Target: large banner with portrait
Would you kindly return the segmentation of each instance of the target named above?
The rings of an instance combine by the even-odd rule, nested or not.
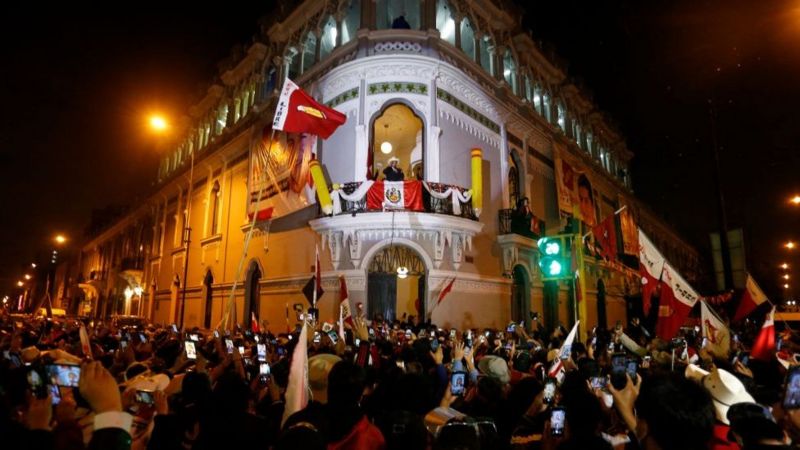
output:
[[[249,196],[248,213],[252,214],[259,202],[259,209],[263,210],[268,207],[273,207],[284,214],[309,204],[305,194],[309,189],[309,180],[308,163],[316,146],[316,136],[303,134],[275,132],[270,142],[271,129],[268,125],[263,130],[260,137],[251,148],[248,187]],[[268,200],[279,193],[279,201]]]
[[[597,223],[595,193],[587,173],[584,169],[563,158],[557,152],[555,162],[556,181],[559,210],[564,215],[573,217],[580,220],[589,227],[594,227]]]

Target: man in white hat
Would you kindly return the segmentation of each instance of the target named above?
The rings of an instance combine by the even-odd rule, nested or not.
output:
[[[399,158],[393,156],[389,160],[390,165],[383,170],[383,173],[385,177],[385,181],[404,181],[404,174],[402,170],[399,166]]]

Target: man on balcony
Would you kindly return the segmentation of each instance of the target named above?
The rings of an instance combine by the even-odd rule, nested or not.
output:
[[[390,165],[383,170],[383,173],[385,177],[385,181],[404,181],[404,174],[402,170],[399,166],[399,160],[397,157],[393,157],[388,160]]]

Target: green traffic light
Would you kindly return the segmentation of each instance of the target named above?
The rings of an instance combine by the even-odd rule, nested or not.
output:
[[[560,246],[558,242],[552,241],[554,242],[547,242],[545,246],[545,254],[550,255],[558,255],[560,252]]]
[[[561,274],[562,272],[562,265],[559,261],[555,260],[554,260],[552,261],[551,261],[548,267],[549,275],[552,276],[557,276]]]

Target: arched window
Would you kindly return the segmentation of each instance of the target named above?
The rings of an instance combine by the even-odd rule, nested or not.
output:
[[[519,95],[517,76],[517,70],[516,63],[510,50],[507,49],[503,57],[503,77],[506,82],[510,86],[512,90],[515,94]]]
[[[566,122],[566,118],[567,114],[566,109],[563,103],[559,101],[557,104],[557,112],[556,123],[563,131],[567,131]]]
[[[215,135],[220,135],[227,125],[228,113],[228,106],[226,103],[222,103],[218,109],[215,124]]]
[[[489,73],[494,75],[493,66],[493,58],[494,46],[490,36],[483,36],[480,40],[480,46],[479,50],[480,54],[480,63],[483,69]]]
[[[551,108],[552,107],[550,96],[545,90],[542,95],[542,109],[541,113],[547,121],[552,123],[553,119]]]
[[[374,170],[378,175],[377,179],[383,179],[390,166],[390,159],[395,158],[400,159],[396,167],[402,170],[403,179],[411,179],[416,174],[424,173],[422,165],[424,160],[423,131],[423,122],[414,112],[411,108],[401,103],[395,103],[387,107],[374,119],[372,129],[372,141]],[[392,171],[392,175],[399,176],[396,171]]]
[[[446,41],[455,46],[455,22],[453,18],[452,10],[449,4],[446,0],[437,0],[436,27],[440,32],[441,39]]]
[[[411,29],[416,30],[420,29],[420,0],[375,0],[376,16],[376,29]]]
[[[213,281],[214,283],[213,275],[210,270],[207,270],[203,283],[205,290],[205,297],[204,320],[204,325],[207,329],[211,327],[212,299],[213,301]]]
[[[519,172],[515,162],[513,158],[510,157],[511,161],[508,178],[509,192],[509,208],[516,208],[518,200],[520,199],[520,187]]]
[[[587,132],[585,138],[586,144],[585,149],[590,155],[592,154],[593,144],[594,144],[594,140],[593,136],[591,132]]]
[[[465,17],[461,22],[460,26],[461,42],[461,49],[470,59],[475,60],[475,35],[474,30],[468,18]]]
[[[309,32],[306,37],[305,42],[303,46],[302,66],[301,71],[304,72],[310,69],[315,63],[316,57],[317,37],[313,32]]]
[[[289,47],[286,52],[285,57],[285,64],[287,64],[288,68],[287,74],[288,78],[293,79],[297,77],[301,72],[301,55],[299,55],[299,51],[294,47]]]
[[[211,127],[208,123],[204,125],[203,134],[203,147],[204,147],[208,144],[210,136],[211,131]]]
[[[209,235],[212,236],[219,234],[219,222],[218,218],[219,214],[219,206],[220,186],[218,181],[215,181],[210,194],[210,204],[209,211],[210,215],[209,220],[210,225],[209,228]]]
[[[234,123],[238,122],[242,115],[241,113],[242,111],[242,103],[241,98],[237,98],[235,99],[234,100],[234,115],[233,119]]]
[[[251,318],[255,316],[256,320],[258,320],[260,313],[260,281],[262,274],[257,262],[252,261],[247,271],[245,286],[244,322],[250,324],[251,322]]]
[[[543,92],[542,88],[538,83],[534,81],[533,92],[533,104],[535,109],[540,115],[544,116],[543,107],[543,102],[542,100],[543,96]]]
[[[333,50],[336,46],[336,42],[338,34],[336,21],[333,16],[329,16],[322,29],[322,35],[320,41],[320,60],[326,58]]]
[[[360,14],[361,10],[361,0],[351,0],[350,5],[347,10],[342,26],[342,36],[341,43],[345,44],[356,37],[356,32],[360,26],[361,18]]]
[[[583,148],[584,146],[582,131],[580,124],[576,120],[572,120],[573,127],[573,136],[576,142],[579,147]]]

